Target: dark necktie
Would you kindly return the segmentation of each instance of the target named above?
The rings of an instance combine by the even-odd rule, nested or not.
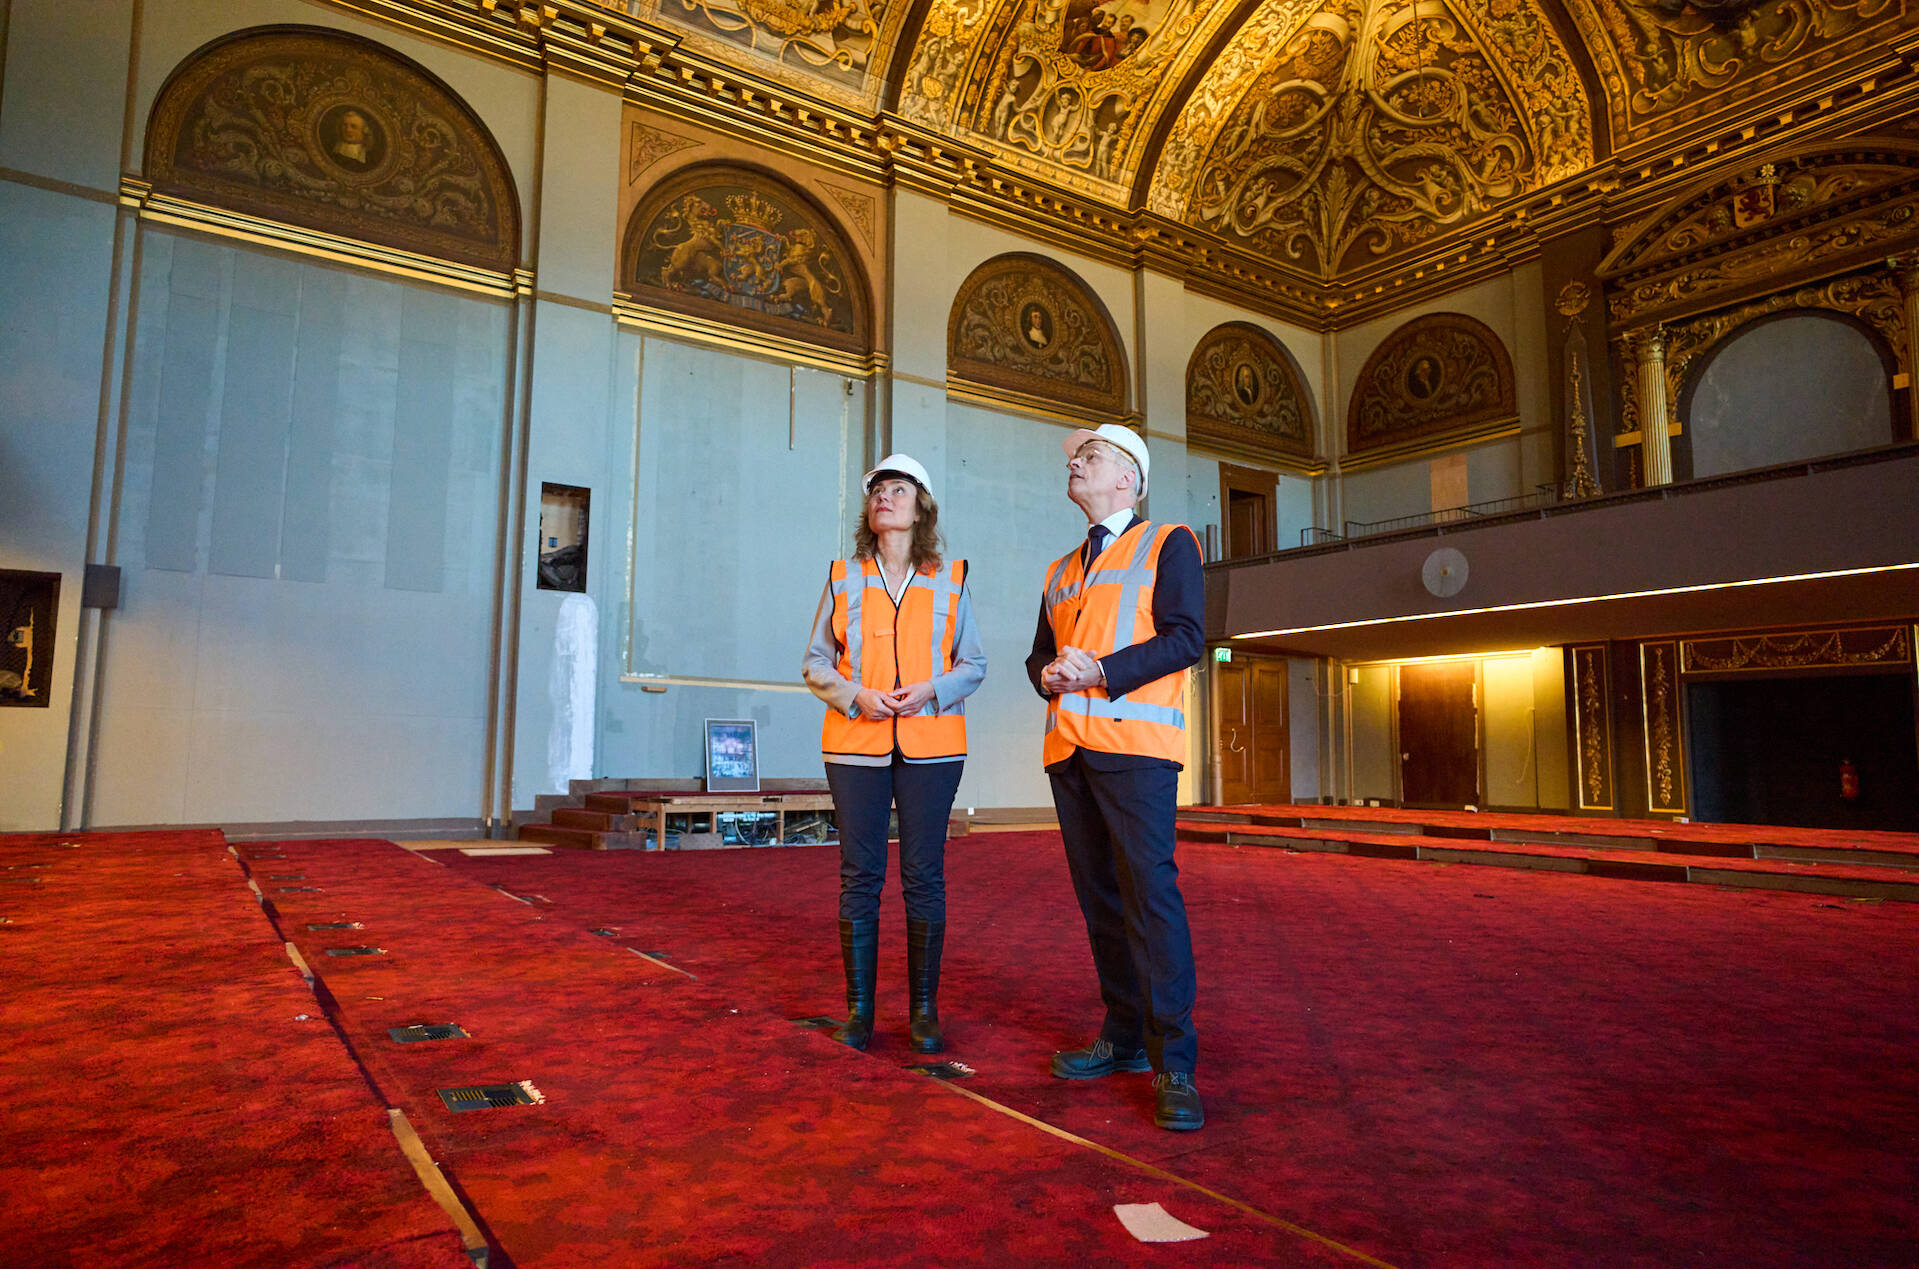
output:
[[[1089,529],[1088,540],[1087,566],[1089,569],[1104,548],[1110,532],[1103,524],[1096,524]]]

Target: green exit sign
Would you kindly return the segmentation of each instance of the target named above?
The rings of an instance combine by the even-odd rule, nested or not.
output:
[[[1228,647],[1219,647],[1214,649],[1213,657],[1216,662],[1223,663],[1228,663],[1232,661],[1232,649]]]

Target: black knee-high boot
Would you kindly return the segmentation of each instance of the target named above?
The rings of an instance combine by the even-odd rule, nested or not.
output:
[[[839,930],[846,982],[849,1015],[846,1024],[835,1031],[832,1038],[859,1050],[865,1050],[870,1040],[874,1024],[877,965],[878,919],[856,920],[840,917]]]
[[[945,921],[925,921],[909,918],[907,922],[907,948],[910,1012],[909,1030],[913,1050],[920,1053],[938,1053],[944,1049],[937,1007],[937,997],[945,927]]]

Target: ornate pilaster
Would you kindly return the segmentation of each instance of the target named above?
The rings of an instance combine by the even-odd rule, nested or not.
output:
[[[1670,483],[1672,479],[1669,431],[1669,407],[1665,360],[1666,343],[1663,329],[1656,326],[1637,333],[1634,337],[1638,374],[1637,397],[1642,456],[1643,484],[1648,487]]]
[[[1919,437],[1919,256],[1907,255],[1892,258],[1887,262],[1897,283],[1902,300],[1902,311],[1905,329],[1905,360],[1908,371],[1907,398],[1913,436]]]

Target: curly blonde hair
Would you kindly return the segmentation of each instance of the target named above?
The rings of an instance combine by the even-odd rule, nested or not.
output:
[[[918,517],[914,525],[909,552],[909,563],[916,572],[932,572],[939,569],[943,561],[943,543],[937,527],[938,511],[936,502],[927,490],[915,484]],[[877,558],[878,536],[871,527],[863,501],[861,513],[854,537],[855,558],[863,560]]]

